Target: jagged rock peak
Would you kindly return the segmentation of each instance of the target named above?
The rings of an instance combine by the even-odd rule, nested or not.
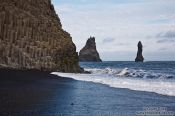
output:
[[[32,69],[51,71],[75,72],[80,72],[83,70],[79,67],[78,60],[78,53],[76,53],[76,47],[72,41],[70,34],[63,30],[61,24],[60,20],[55,11],[54,7],[51,3],[51,0],[0,0],[0,55],[0,68],[7,68],[23,70]]]
[[[96,46],[95,37],[90,37],[87,41],[85,47],[85,48],[89,49],[87,48],[92,48],[96,49]]]
[[[98,52],[96,48],[96,46],[95,37],[90,37],[87,41],[85,47],[82,48],[79,53],[79,61],[82,62],[100,62],[103,60],[101,60]]]
[[[135,62],[143,62],[144,60],[144,58],[142,54],[143,50],[143,46],[141,42],[142,41],[139,41],[137,46],[138,46],[137,56],[136,57]]]

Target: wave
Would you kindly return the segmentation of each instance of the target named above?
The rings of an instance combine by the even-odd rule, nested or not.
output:
[[[126,68],[122,70],[118,69],[113,70],[115,69],[105,68],[107,69],[86,69],[86,71],[90,71],[92,73],[90,74],[82,74],[68,73],[52,72],[51,74],[63,77],[64,78],[70,78],[81,81],[85,81],[90,82],[99,83],[103,84],[108,85],[111,87],[118,88],[125,88],[138,91],[154,92],[160,94],[164,95],[175,96],[175,79],[164,79],[168,77],[168,76],[164,74],[151,74],[153,73],[147,74],[149,73],[143,70],[133,70]],[[130,78],[130,76],[132,77],[145,76],[142,78]],[[148,78],[150,76],[150,75],[156,77],[156,79]],[[127,78],[122,78],[125,77]],[[148,74],[149,76],[147,76]]]
[[[157,78],[164,79],[175,78],[173,75],[161,73],[156,73],[152,71],[147,71],[140,69],[139,70],[126,68],[122,69],[114,69],[110,68],[100,69],[95,68],[93,69],[87,69],[89,68],[85,69],[87,71],[92,73],[93,74],[106,74],[111,75],[117,77],[129,77],[144,78]]]

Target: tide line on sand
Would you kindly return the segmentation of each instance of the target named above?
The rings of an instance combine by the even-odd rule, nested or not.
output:
[[[153,79],[135,78],[125,78],[115,77],[104,74],[82,74],[68,73],[52,72],[51,74],[63,77],[64,78],[70,78],[81,81],[85,81],[90,82],[99,83],[103,84],[108,85],[111,87],[118,88],[126,88],[132,90],[141,91],[150,92],[154,92],[159,94],[171,96],[175,96],[175,82],[174,80],[164,79]]]

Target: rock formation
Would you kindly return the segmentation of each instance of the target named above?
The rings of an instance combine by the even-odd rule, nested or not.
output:
[[[139,41],[138,45],[138,49],[137,56],[135,60],[135,62],[143,62],[144,60],[144,58],[142,54],[143,48],[141,41]]]
[[[69,33],[63,30],[59,19],[50,0],[0,0],[0,68],[7,68],[23,70],[30,69],[34,69],[50,71],[76,72],[79,72],[83,70],[79,67],[78,60],[78,53],[76,53],[76,48]]]
[[[96,48],[96,46],[95,37],[90,37],[87,41],[85,47],[80,50],[79,55],[79,61],[82,62],[100,62],[103,60],[101,60],[98,52]]]

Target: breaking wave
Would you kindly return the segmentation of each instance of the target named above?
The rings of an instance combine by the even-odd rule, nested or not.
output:
[[[129,77],[144,78],[157,78],[164,79],[175,78],[173,75],[166,74],[160,73],[156,73],[152,71],[146,71],[141,69],[139,70],[126,68],[122,69],[114,69],[110,68],[100,69],[93,68],[95,69],[86,69],[84,70],[88,71],[93,74],[106,74],[116,77]]]
[[[153,92],[164,95],[175,96],[175,79],[172,78],[174,78],[172,75],[157,73],[150,72],[143,70],[127,69],[129,68],[119,69],[113,69],[109,68],[101,69],[97,69],[93,68],[95,69],[87,69],[85,70],[91,72],[91,74],[82,74],[68,73],[64,73],[54,72],[50,74],[52,74],[63,77],[70,78],[77,80],[90,82],[99,83],[103,84],[108,85],[111,87],[118,88],[127,88],[133,90],[151,92]]]

